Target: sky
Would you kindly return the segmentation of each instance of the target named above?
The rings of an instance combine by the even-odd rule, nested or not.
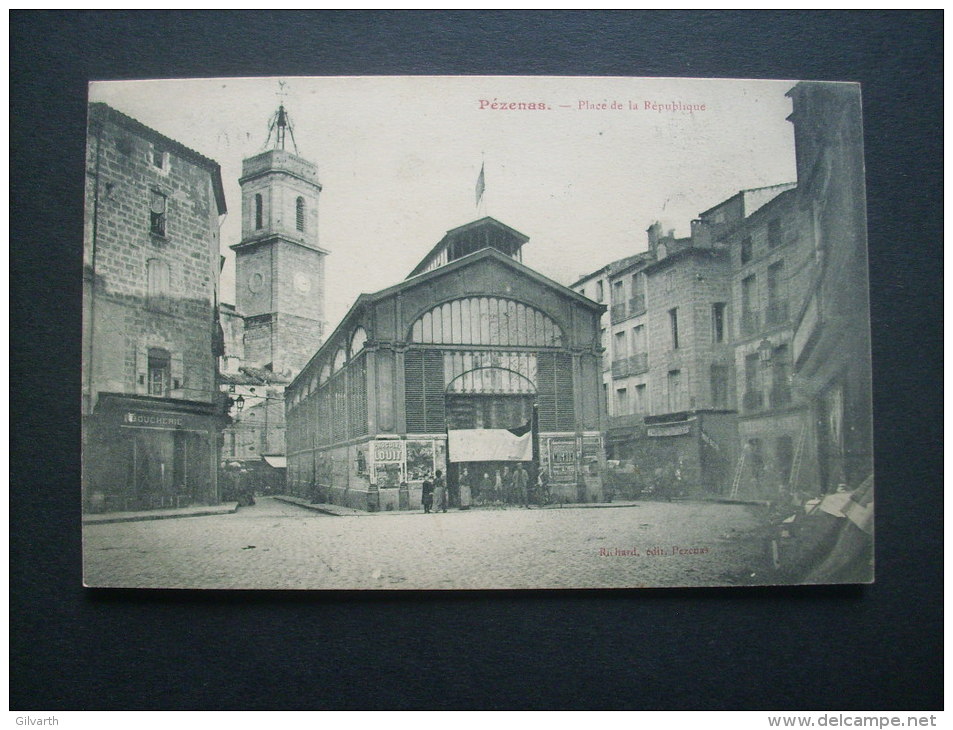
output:
[[[374,292],[402,280],[447,231],[488,214],[531,238],[523,250],[523,263],[566,286],[609,262],[647,249],[646,229],[656,220],[680,237],[689,235],[691,219],[740,190],[795,181],[793,127],[789,122],[791,81],[550,77],[416,77],[246,78],[92,82],[89,101],[102,101],[221,164],[228,213],[222,225],[222,253],[227,257],[220,288],[222,301],[234,303],[234,255],[227,247],[240,241],[240,177],[242,160],[266,149],[270,121],[282,102],[291,118],[298,155],[317,164],[323,189],[319,203],[319,243],[327,250],[325,308],[330,332],[362,292]],[[485,193],[478,209],[475,191],[481,164],[485,171]]]

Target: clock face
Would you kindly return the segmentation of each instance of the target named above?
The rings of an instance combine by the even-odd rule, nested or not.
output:
[[[308,275],[302,272],[299,272],[294,275],[294,286],[300,293],[304,294],[309,292],[311,288],[311,281]]]
[[[249,276],[247,284],[249,290],[253,293],[257,293],[262,290],[264,282],[263,275],[258,272],[254,272]]]

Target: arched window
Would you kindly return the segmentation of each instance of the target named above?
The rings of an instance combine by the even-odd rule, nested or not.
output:
[[[410,340],[416,343],[494,345],[506,345],[536,347],[559,347],[563,345],[563,334],[561,328],[549,317],[540,311],[516,301],[497,297],[471,297],[443,303],[424,313],[411,327]]]
[[[333,363],[333,371],[336,372],[343,368],[347,360],[347,356],[344,347],[341,347],[336,353]]]
[[[304,198],[299,196],[296,201],[296,227],[298,231],[305,232],[305,202]]]
[[[350,342],[350,356],[353,357],[362,350],[367,339],[366,331],[362,327],[358,326],[353,333]]]
[[[255,226],[256,230],[260,230],[263,226],[263,199],[261,194],[255,194]]]

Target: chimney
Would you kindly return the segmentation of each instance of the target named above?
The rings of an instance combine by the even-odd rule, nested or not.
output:
[[[654,249],[658,242],[660,237],[661,227],[660,223],[656,221],[647,229],[649,248]]]
[[[701,219],[695,219],[691,221],[691,232],[692,246],[698,248],[710,248],[712,244],[712,236],[710,227],[708,223]]]

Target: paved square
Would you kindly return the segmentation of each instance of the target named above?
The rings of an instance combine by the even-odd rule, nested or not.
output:
[[[765,582],[764,561],[755,508],[734,504],[645,502],[630,506],[452,511],[444,514],[386,513],[342,517],[322,514],[271,498],[260,498],[257,504],[226,515],[84,526],[85,581],[88,586],[187,588],[279,589],[400,589],[561,588],[734,585]]]

